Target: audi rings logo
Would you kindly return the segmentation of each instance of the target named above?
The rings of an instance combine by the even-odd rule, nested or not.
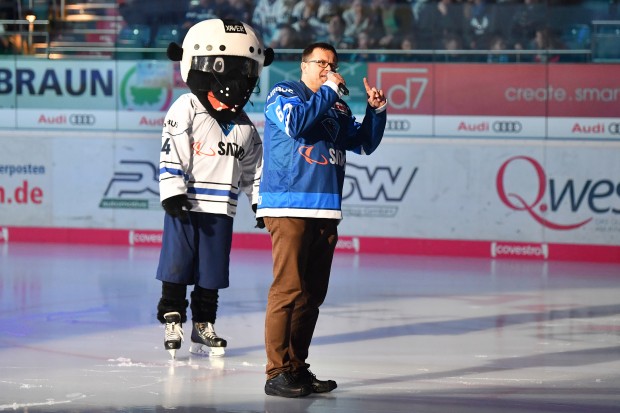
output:
[[[608,129],[609,133],[615,135],[620,135],[620,123],[616,122],[609,124]]]
[[[411,127],[410,121],[406,120],[400,120],[396,119],[398,120],[388,120],[386,124],[386,130],[393,131],[409,131]]]
[[[515,121],[495,121],[492,125],[493,131],[497,133],[520,133],[522,129],[522,125],[521,122]]]
[[[90,114],[71,114],[69,117],[69,121],[72,125],[79,126],[91,126],[95,124],[96,122],[96,118],[94,115]]]

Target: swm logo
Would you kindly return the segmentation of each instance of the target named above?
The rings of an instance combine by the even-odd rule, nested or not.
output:
[[[377,201],[382,197],[385,201],[398,202],[403,200],[418,170],[418,167],[406,166],[408,167],[400,166],[394,171],[388,166],[379,166],[372,168],[362,166],[358,166],[349,162],[346,169],[345,184],[343,190],[343,200],[357,195],[361,201]]]

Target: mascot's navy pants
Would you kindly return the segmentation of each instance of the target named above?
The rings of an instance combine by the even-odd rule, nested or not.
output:
[[[225,215],[189,211],[187,219],[183,220],[165,214],[161,253],[156,278],[161,281],[179,284],[190,285],[196,284],[205,289],[221,289],[229,286],[229,266],[233,229],[233,218]]]

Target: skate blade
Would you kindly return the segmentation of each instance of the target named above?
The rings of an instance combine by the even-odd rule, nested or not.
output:
[[[173,360],[176,358],[176,351],[178,350],[174,349],[170,349],[166,350],[168,351],[170,355]]]
[[[203,344],[197,343],[193,343],[190,347],[190,353],[197,355],[203,356],[214,357],[220,357],[224,356],[225,352],[225,347],[210,347]]]

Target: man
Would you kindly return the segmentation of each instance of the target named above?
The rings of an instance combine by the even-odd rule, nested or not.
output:
[[[341,204],[347,150],[362,154],[371,154],[381,141],[386,123],[386,101],[383,91],[370,86],[364,77],[364,84],[368,97],[368,103],[363,123],[356,122],[342,96],[348,93],[343,77],[337,73],[338,55],[333,46],[327,43],[313,43],[302,52],[301,81],[286,81],[276,84],[268,95],[265,108],[266,119],[264,137],[263,170],[259,190],[257,218],[262,218],[271,237],[273,260],[273,281],[269,293],[266,313],[265,334],[267,359],[265,392],[269,395],[285,397],[299,397],[314,393],[328,392],[338,387],[333,380],[318,380],[310,371],[306,360],[321,306],[327,293],[332,260],[338,237],[337,226],[342,217]]]

